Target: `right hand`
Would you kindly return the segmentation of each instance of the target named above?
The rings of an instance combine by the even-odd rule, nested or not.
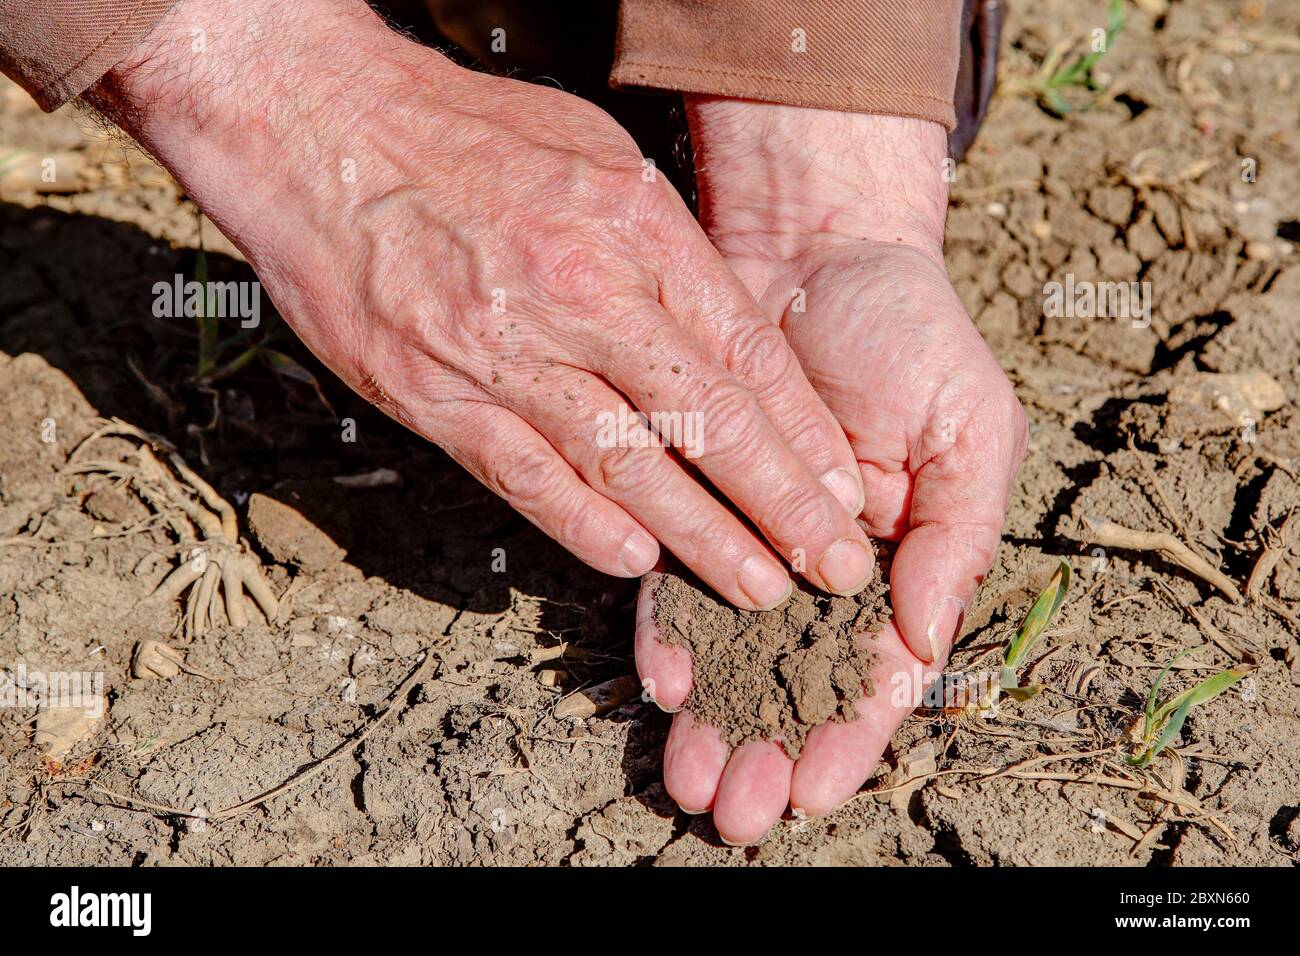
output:
[[[440,446],[534,523],[587,563],[612,575],[639,576],[657,563],[660,541],[728,601],[749,609],[775,606],[791,587],[782,557],[820,588],[845,595],[863,588],[874,562],[866,535],[853,519],[864,506],[860,473],[842,429],[809,385],[775,321],[764,317],[663,177],[648,172],[632,139],[599,108],[561,91],[468,71],[388,30],[359,0],[256,1],[233,6],[218,0],[182,0],[95,93],[96,103],[153,151],[248,258],[283,315],[318,357],[372,403]],[[646,413],[697,413],[702,430],[695,472],[663,448],[603,447],[600,416],[627,407]],[[705,479],[754,524],[770,548],[709,490]],[[206,30],[203,51],[194,51],[194,28]]]

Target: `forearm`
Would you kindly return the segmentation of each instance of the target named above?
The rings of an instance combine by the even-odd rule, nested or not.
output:
[[[279,188],[268,164],[294,163],[315,166],[329,158],[319,154],[320,143],[303,141],[302,118],[326,109],[343,125],[356,117],[348,107],[349,89],[359,67],[356,32],[382,25],[361,0],[247,0],[236,5],[220,0],[179,0],[124,61],[86,92],[85,99],[152,153],[213,216],[227,215],[228,198],[239,194],[242,208],[256,208],[272,198],[263,192]]]
[[[404,121],[377,108],[386,99],[383,84],[426,85],[444,65],[448,79],[464,71],[388,29],[362,0],[246,0],[235,6],[223,0],[179,0],[126,60],[90,89],[85,99],[149,150],[254,265],[268,290],[275,289],[276,305],[305,337],[322,315],[356,306],[343,298],[319,298],[344,284],[312,287],[298,281],[303,274],[337,274],[332,258],[344,209],[398,187],[401,177],[376,145]],[[329,343],[322,343],[317,353],[354,384],[361,373],[351,358],[328,353]],[[304,297],[310,287],[318,299]]]

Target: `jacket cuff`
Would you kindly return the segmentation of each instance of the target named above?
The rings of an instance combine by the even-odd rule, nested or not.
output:
[[[148,33],[176,0],[0,0],[0,70],[29,92],[44,111],[52,111],[83,92],[129,55],[134,45]]]
[[[835,3],[791,0],[621,0],[617,52],[610,83],[617,87],[646,87],[843,111],[906,116],[939,122],[950,131],[955,125],[953,98],[960,48],[961,0],[841,0]]]

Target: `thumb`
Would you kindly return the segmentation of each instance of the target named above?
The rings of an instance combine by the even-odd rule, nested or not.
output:
[[[995,559],[1011,484],[1025,451],[1026,423],[1024,413],[1000,370],[994,370],[988,385],[971,389],[930,420],[913,453],[916,468],[907,530],[894,557],[890,572],[892,602],[899,628],[909,649],[922,661],[943,663],[973,594]]]

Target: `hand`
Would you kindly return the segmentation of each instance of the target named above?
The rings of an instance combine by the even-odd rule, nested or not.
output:
[[[775,743],[755,742],[730,753],[712,728],[696,725],[686,711],[676,716],[665,752],[665,786],[683,808],[696,812],[712,808],[719,834],[733,844],[759,840],[789,805],[811,815],[827,812],[850,797],[866,780],[898,725],[920,700],[910,676],[920,664],[942,667],[968,601],[994,559],[1011,482],[1024,453],[1027,422],[1007,380],[961,306],[941,260],[946,191],[940,171],[945,148],[942,128],[927,122],[696,98],[689,103],[706,230],[772,321],[780,323],[805,372],[849,436],[867,493],[860,520],[874,536],[899,542],[889,575],[894,619],[869,645],[878,656],[873,681],[877,694],[858,701],[856,722],[823,725],[811,733],[796,765]],[[641,676],[654,680],[658,702],[671,710],[681,707],[690,689],[690,657],[682,648],[659,644],[649,597],[656,583],[652,575],[643,584],[635,641]]]
[[[868,581],[873,561],[866,535],[853,519],[864,499],[857,465],[842,429],[809,385],[783,336],[725,264],[666,181],[647,169],[631,138],[597,107],[556,90],[467,71],[386,29],[360,0],[258,0],[234,6],[216,0],[181,0],[130,60],[99,85],[94,101],[157,155],[250,261],[280,311],[317,356],[367,399],[443,448],[493,490],[585,562],[612,575],[638,576],[656,564],[661,541],[725,598],[744,608],[768,608],[785,600],[791,585],[782,557],[827,591],[853,594]],[[765,544],[635,418],[634,409],[681,432],[666,436],[772,545]]]

